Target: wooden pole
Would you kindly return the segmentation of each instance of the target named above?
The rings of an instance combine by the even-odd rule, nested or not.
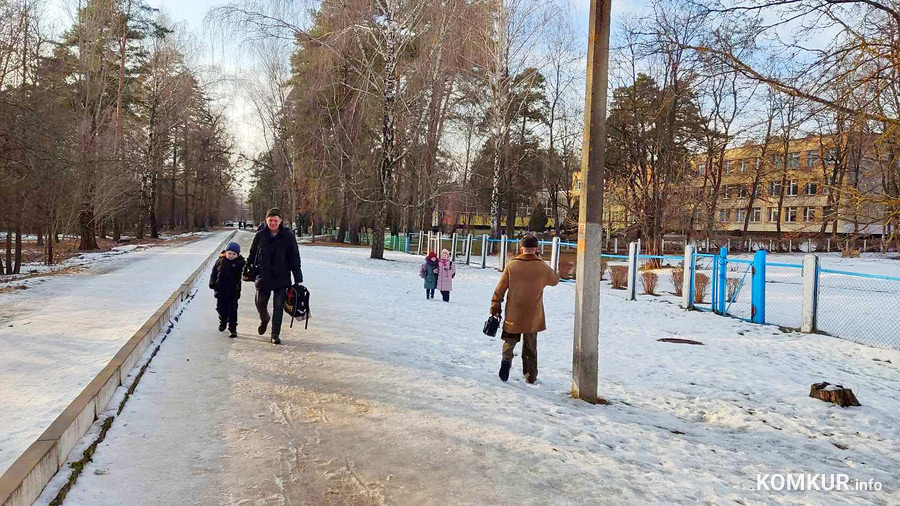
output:
[[[611,0],[591,0],[587,71],[582,165],[581,170],[583,189],[580,199],[577,257],[572,396],[593,404],[602,402],[597,393],[598,375],[598,350],[600,299],[600,279],[605,146],[610,24]]]

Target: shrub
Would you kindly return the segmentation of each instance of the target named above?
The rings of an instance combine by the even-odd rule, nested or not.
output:
[[[684,270],[683,268],[675,268],[670,271],[670,279],[673,286],[675,295],[681,297],[683,294]]]
[[[645,294],[652,295],[656,295],[656,290],[658,282],[658,277],[656,273],[651,271],[647,271],[642,273],[642,283]]]
[[[576,262],[572,261],[563,260],[559,260],[558,267],[558,272],[561,279],[567,279],[571,280],[576,278]]]
[[[854,248],[846,247],[841,249],[841,256],[847,258],[856,258],[860,257],[861,250],[858,248]]]
[[[628,267],[621,265],[614,265],[609,267],[612,288],[617,289],[625,289],[627,285]]]
[[[600,276],[600,280],[603,281],[605,273],[608,268],[608,263],[605,259],[601,258]]]
[[[733,299],[740,285],[740,278],[728,278],[726,282],[727,286],[727,295],[729,302]]]
[[[697,273],[694,280],[694,303],[702,303],[706,296],[709,286],[710,278],[706,275],[701,273]]]

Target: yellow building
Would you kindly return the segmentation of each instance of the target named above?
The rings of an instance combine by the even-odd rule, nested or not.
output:
[[[725,150],[713,221],[715,230],[723,232],[743,230],[745,219],[749,213],[748,232],[764,235],[777,232],[779,221],[783,233],[809,234],[821,232],[824,220],[828,218],[827,234],[833,232],[836,217],[838,234],[882,234],[880,219],[883,210],[875,203],[859,204],[856,196],[863,194],[877,198],[882,192],[881,177],[874,148],[876,141],[874,137],[861,141],[866,145],[847,146],[845,141],[839,146],[834,137],[816,137],[790,140],[786,151],[781,143],[771,144],[766,148],[758,143]],[[686,232],[688,222],[693,224],[694,231],[706,228],[706,216],[718,176],[718,160],[714,160],[714,171],[709,167],[705,156],[697,156],[690,169],[692,173],[682,195],[675,196],[683,201],[684,216],[680,223],[669,223],[668,232]],[[634,223],[614,185],[608,184],[604,201],[604,225],[613,232],[621,231]],[[577,197],[582,191],[581,172],[575,172],[572,181],[573,194]],[[842,159],[846,168],[842,177],[835,181],[835,162]],[[750,199],[756,181],[755,198]],[[779,211],[782,189],[784,196]],[[692,210],[695,218],[690,220]]]
[[[858,206],[852,196],[861,193],[872,195],[881,194],[881,182],[875,158],[868,146],[857,146],[843,154],[832,138],[810,137],[790,141],[786,151],[782,144],[771,144],[765,150],[763,145],[750,145],[729,149],[725,152],[714,220],[717,229],[722,231],[743,230],[745,219],[749,213],[748,232],[775,233],[780,221],[782,233],[819,233],[827,218],[827,233],[834,231],[834,218],[837,218],[837,233],[882,233],[879,219],[881,211],[876,205]],[[704,199],[709,199],[711,185],[715,178],[709,174],[704,160],[695,165],[691,186],[697,192],[706,186]],[[695,206],[695,229],[704,228],[705,219],[701,219],[705,206]],[[846,169],[842,177],[836,179],[835,162],[843,159]],[[755,184],[755,197],[751,199]]]

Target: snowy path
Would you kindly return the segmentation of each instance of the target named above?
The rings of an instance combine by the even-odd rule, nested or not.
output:
[[[33,283],[28,290],[0,295],[0,475],[27,448],[108,362],[119,349],[202,262],[225,237],[228,232],[216,232],[196,241],[168,247],[158,247],[122,255],[80,274],[48,278],[45,282]]]
[[[569,398],[574,285],[562,285],[546,292],[549,330],[539,340],[540,374],[537,386],[525,385],[517,361],[508,385],[496,379],[501,343],[479,333],[498,273],[460,267],[451,304],[424,301],[415,257],[390,253],[391,262],[370,261],[367,250],[303,247],[304,273],[313,296],[310,330],[284,330],[284,346],[274,347],[258,334],[250,290],[241,301],[239,339],[230,340],[215,330],[214,300],[208,290],[201,290],[175,328],[66,501],[66,505],[249,504],[627,504],[898,504],[897,462],[900,457],[900,375],[898,355],[826,337],[795,334],[702,313],[678,311],[671,298],[628,303],[604,282],[601,347],[601,392],[613,405],[591,406]],[[882,481],[882,492],[755,492],[757,473],[846,473],[853,479]],[[864,407],[844,410],[807,397],[810,384],[824,379],[853,387]],[[659,343],[662,336],[701,340],[705,346]]]

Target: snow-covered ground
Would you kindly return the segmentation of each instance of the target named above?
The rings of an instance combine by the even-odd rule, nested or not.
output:
[[[125,246],[116,253],[89,254],[80,261],[91,262],[91,268],[79,274],[28,280],[30,288],[0,295],[0,474],[4,471],[42,432],[108,362],[119,349],[202,262],[224,238],[227,232],[206,233],[199,241],[146,249],[125,255],[120,252],[134,247]]]
[[[601,318],[600,393],[612,404],[596,407],[570,398],[574,284],[562,284],[545,292],[549,330],[539,337],[540,375],[536,386],[524,383],[518,360],[508,384],[497,379],[501,341],[480,333],[499,272],[460,267],[451,302],[426,301],[417,272],[420,258],[389,252],[387,262],[368,260],[368,249],[303,247],[304,273],[312,294],[310,330],[283,330],[284,346],[273,346],[255,332],[257,323],[249,289],[241,302],[238,340],[230,340],[217,331],[213,297],[202,289],[183,315],[66,501],[68,505],[151,504],[898,504],[897,462],[900,458],[900,353],[874,349],[826,336],[797,334],[704,313],[681,311],[667,296],[628,302],[604,282]],[[883,491],[756,491],[758,473],[840,473],[853,480],[881,482]],[[844,409],[808,397],[810,385],[823,380],[851,387],[864,406]],[[699,340],[703,346],[658,342],[669,337]]]
[[[100,267],[122,255],[159,246],[155,244],[124,244],[105,251],[79,253],[65,260],[49,266],[41,262],[27,262],[22,265],[19,274],[6,275],[0,273],[0,288],[5,283],[12,283],[18,287],[29,287],[45,281],[39,276],[58,271],[64,271],[72,268],[85,269]],[[163,234],[159,238],[163,241],[188,240],[206,235],[205,233],[191,232],[171,235]],[[36,240],[36,236],[23,236],[24,240],[32,241]],[[130,239],[130,236],[122,236],[122,239]],[[74,238],[65,236],[63,237],[70,239]]]

